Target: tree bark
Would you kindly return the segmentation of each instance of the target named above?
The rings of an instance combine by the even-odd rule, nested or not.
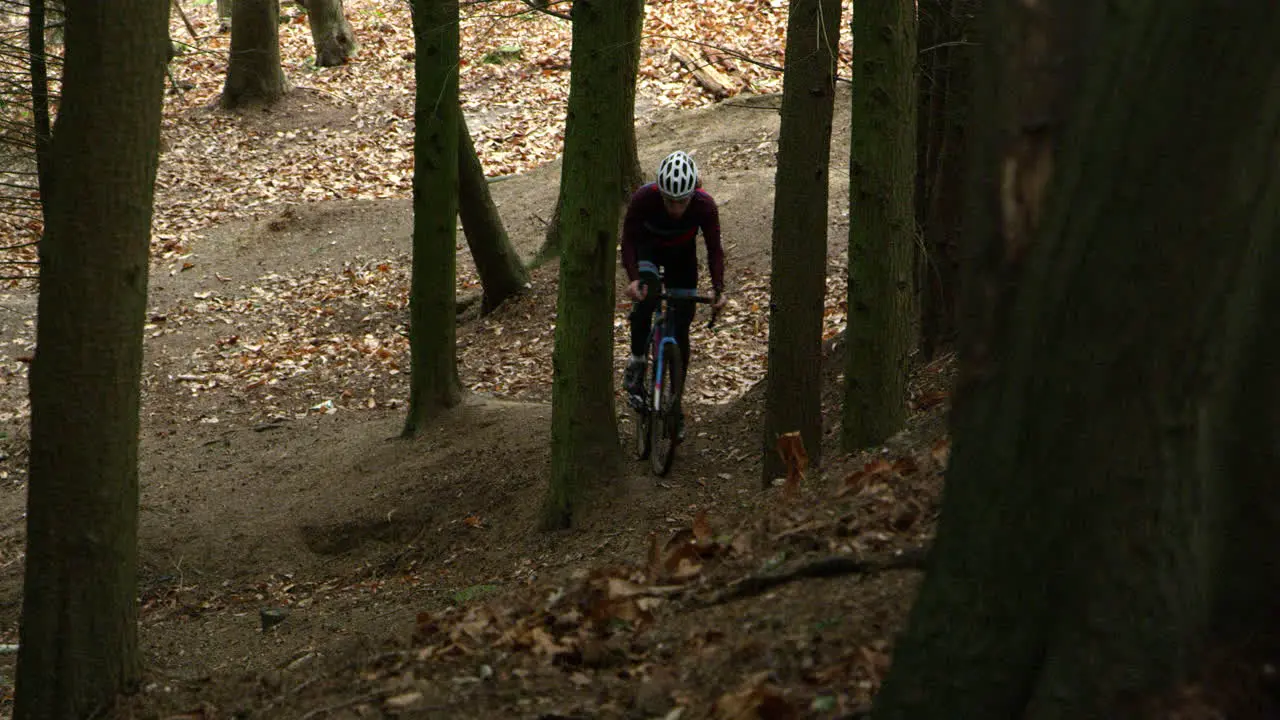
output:
[[[615,470],[619,459],[612,376],[613,317],[617,234],[625,179],[619,161],[632,120],[624,103],[630,68],[627,45],[633,35],[626,3],[609,0],[576,0],[573,10],[572,65],[561,188],[563,243],[559,268],[559,294],[553,365],[555,373],[553,388],[551,481],[544,509],[544,525],[551,528],[571,525],[590,480]]]
[[[777,437],[784,432],[799,431],[812,465],[820,465],[822,442],[821,353],[826,269],[829,162],[841,4],[827,0],[790,0],[786,54],[788,58],[784,79],[772,241],[770,324],[763,443],[762,479],[766,487],[788,470],[776,450]]]
[[[916,195],[916,220],[922,242],[916,245],[919,302],[921,317],[920,351],[923,357],[931,360],[940,349],[955,342],[959,246],[962,231],[966,149],[966,131],[974,52],[971,17],[979,4],[976,0],[925,0],[920,3],[921,60]]]
[[[1208,638],[1273,633],[1277,564],[1256,551],[1280,540],[1275,484],[1258,480],[1275,469],[1276,344],[1280,294],[1280,62],[1271,42],[1280,30],[1280,6],[1270,3],[1207,4],[1184,0],[1128,5],[1051,0],[1035,3],[986,2],[984,77],[975,101],[975,163],[966,229],[973,244],[965,259],[960,333],[961,375],[952,414],[953,450],[934,558],[873,714],[877,720],[971,717],[1067,718],[1138,717],[1141,697],[1184,679],[1199,663]]]
[[[61,100],[42,180],[45,230],[40,246],[41,267],[36,352],[30,373],[31,427],[26,566],[14,717],[23,719],[92,717],[110,705],[118,693],[136,684],[140,672],[136,620],[139,399],[153,193],[158,160],[168,11],[168,0],[127,0],[104,12],[99,0],[66,1],[66,57],[62,77]]]
[[[234,4],[230,57],[221,103],[224,108],[233,109],[252,104],[270,104],[280,99],[289,89],[281,64],[279,46],[279,0],[236,0]]]
[[[906,383],[912,338],[912,257],[914,238],[913,196],[915,167],[916,61],[915,1],[911,0],[865,0],[853,17],[852,130],[850,157],[850,199],[848,313],[845,385],[841,443],[846,452],[879,443],[901,428],[906,416]]]
[[[413,208],[414,212],[413,265],[410,293],[410,336],[411,364],[409,410],[402,435],[411,437],[431,418],[461,401],[456,359],[456,222],[458,203],[458,149],[459,127],[458,80],[459,12],[457,0],[415,0],[412,6],[415,38],[416,74]]]
[[[635,93],[641,53],[644,10],[644,0],[620,0],[620,11],[624,13],[628,40],[623,48],[626,64],[625,76],[622,81],[625,94],[621,101],[629,119],[629,127],[624,137],[619,159],[622,168],[623,180],[620,203],[624,206],[632,193],[644,183],[645,174],[639,160],[635,131]],[[562,206],[559,198],[547,228],[543,245],[536,256],[539,262],[558,256],[562,248],[561,237],[562,230],[561,226]]]
[[[482,313],[489,313],[507,299],[524,291],[529,285],[529,277],[518,253],[510,241],[497,208],[489,191],[489,185],[463,115],[459,110],[458,127],[459,200],[459,213],[466,239],[480,278],[483,290]]]
[[[345,16],[343,0],[299,0],[306,10],[315,48],[315,64],[320,67],[331,67],[343,65],[354,55],[359,46],[351,26]]]
[[[233,0],[217,0],[216,5],[216,11],[218,19],[228,23],[231,21],[233,10]]]

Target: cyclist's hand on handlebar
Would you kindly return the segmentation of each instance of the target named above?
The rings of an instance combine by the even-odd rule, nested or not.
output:
[[[723,309],[727,303],[727,294],[723,291],[718,291],[715,296],[715,300],[712,304],[712,308],[717,311]]]
[[[639,280],[631,281],[626,290],[627,295],[634,300],[639,301],[643,301],[647,295],[648,287]]]

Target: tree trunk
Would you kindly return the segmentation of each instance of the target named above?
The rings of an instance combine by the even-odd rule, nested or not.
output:
[[[459,200],[459,213],[467,242],[481,280],[483,290],[482,313],[489,313],[507,299],[524,291],[529,285],[529,276],[503,225],[501,217],[489,191],[488,183],[463,114],[459,110],[458,127]]]
[[[233,0],[217,0],[216,5],[216,11],[218,19],[228,24],[231,19],[233,11]]]
[[[773,478],[786,475],[786,468],[775,447],[781,433],[799,431],[812,465],[820,464],[822,443],[821,356],[827,249],[827,217],[830,141],[834,104],[838,33],[821,31],[840,27],[841,3],[820,0],[791,0],[788,18],[787,62],[782,103],[772,242],[771,311],[763,445],[763,482],[768,487]]]
[[[52,135],[43,196],[45,231],[40,246],[41,263],[36,355],[30,372],[31,426],[26,565],[15,715],[18,719],[91,717],[139,679],[136,590],[139,399],[153,193],[158,158],[168,12],[168,0],[128,0],[103,13],[99,0],[68,0],[66,7],[66,58],[62,75],[60,108]]]
[[[413,266],[410,293],[410,333],[411,365],[409,409],[402,435],[411,437],[431,418],[461,400],[456,360],[456,222],[458,203],[458,147],[460,107],[458,103],[458,0],[415,0],[412,6],[415,38],[416,73],[413,207],[414,211]]]
[[[270,104],[281,98],[289,88],[281,66],[279,47],[279,0],[236,0],[234,4],[230,57],[221,103],[224,108],[233,109],[252,104]]]
[[[962,220],[966,149],[965,130],[971,86],[973,54],[970,19],[979,3],[975,0],[925,0],[920,3],[921,63],[918,119],[919,123],[916,187],[916,220],[922,242],[916,245],[921,326],[920,349],[925,359],[932,359],[940,349],[955,341],[959,240],[963,233]]]
[[[644,10],[644,0],[620,0],[620,11],[624,13],[628,40],[624,45],[626,67],[625,76],[622,80],[625,96],[620,99],[629,119],[629,123],[619,157],[623,179],[620,204],[625,206],[631,195],[644,182],[645,174],[639,160],[635,131],[635,93],[641,53]],[[537,256],[537,261],[544,261],[558,256],[562,250],[561,236],[562,230],[561,225],[562,205],[559,199],[547,228],[543,245]]]
[[[49,161],[51,130],[48,66],[45,44],[46,9],[44,0],[30,0],[28,11],[28,44],[30,67],[34,148],[42,197],[48,193],[44,185],[50,176]]]
[[[623,2],[630,41],[625,48],[627,65],[624,87],[626,93],[624,101],[625,110],[630,121],[624,137],[624,145],[621,158],[624,185],[622,202],[624,206],[631,196],[644,182],[645,175],[639,159],[635,129],[636,80],[638,76],[643,42],[644,0],[632,0]]]
[[[306,8],[315,48],[315,64],[320,67],[330,67],[343,65],[353,56],[358,48],[358,43],[350,24],[346,19],[342,0],[300,0],[300,4]]]
[[[1136,701],[1186,677],[1201,660],[1206,641],[1275,632],[1276,563],[1257,552],[1280,541],[1276,488],[1258,480],[1276,467],[1276,342],[1280,312],[1280,84],[1280,61],[1272,42],[1280,31],[1280,6],[1273,3],[1208,4],[1184,0],[1132,5],[1051,0],[1034,3],[986,2],[985,78],[976,97],[975,148],[960,333],[961,375],[952,416],[953,453],[933,560],[874,711],[877,720],[973,717],[1048,719],[1141,716]]]
[[[912,344],[912,251],[914,240],[913,196],[915,165],[916,63],[915,0],[864,0],[853,17],[852,113],[851,117],[848,315],[845,385],[842,425],[842,446],[847,452],[879,443],[898,430],[905,421],[908,357]]]
[[[544,508],[544,522],[547,527],[566,527],[572,522],[589,480],[615,470],[619,459],[612,376],[613,317],[617,235],[625,179],[619,161],[632,120],[625,105],[626,83],[633,82],[627,48],[632,36],[627,3],[610,0],[577,0],[573,6],[572,67],[561,188],[563,243],[559,268],[558,311],[553,359],[552,457],[550,488]]]

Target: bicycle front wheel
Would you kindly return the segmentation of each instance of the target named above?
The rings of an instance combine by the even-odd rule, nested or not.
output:
[[[648,458],[650,453],[652,417],[647,409],[633,409],[624,422],[628,425],[628,429],[632,435],[632,453],[635,459],[642,461]]]
[[[660,379],[660,388],[656,389],[653,403],[655,410],[651,419],[651,468],[656,475],[665,477],[672,465],[676,449],[683,375],[683,367],[680,348],[673,344],[665,344],[661,352],[661,363],[654,362],[655,372],[661,367],[662,378],[655,377],[655,386]]]

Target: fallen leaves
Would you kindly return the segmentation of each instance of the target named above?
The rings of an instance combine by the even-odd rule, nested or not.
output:
[[[770,672],[759,672],[746,679],[736,691],[721,696],[716,702],[713,708],[713,715],[716,720],[792,720],[799,717],[797,709],[788,702],[782,690],[769,681]]]
[[[787,468],[787,477],[784,484],[783,491],[784,499],[793,500],[798,497],[800,486],[809,463],[809,459],[804,447],[803,440],[798,430],[781,434],[778,438],[776,445],[778,451]]]

